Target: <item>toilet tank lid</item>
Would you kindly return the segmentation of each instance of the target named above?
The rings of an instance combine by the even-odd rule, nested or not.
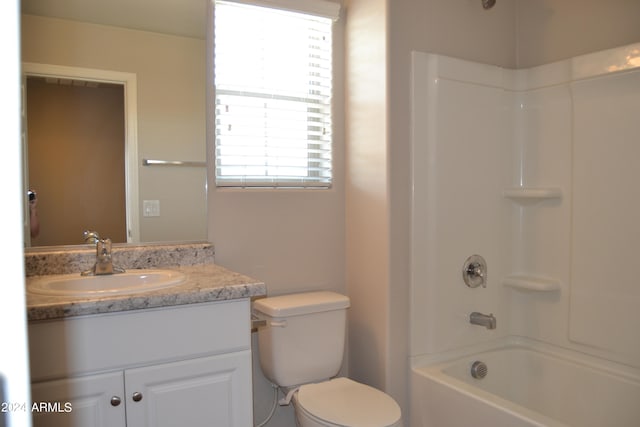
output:
[[[349,298],[341,294],[327,291],[321,291],[317,292],[308,292],[284,295],[259,299],[253,302],[253,310],[272,317],[283,317],[300,315],[348,308],[350,304]]]

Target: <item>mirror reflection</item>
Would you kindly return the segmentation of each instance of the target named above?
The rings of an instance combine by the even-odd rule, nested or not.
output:
[[[22,0],[22,62],[56,69],[87,70],[102,77],[78,75],[71,78],[25,73],[23,102],[24,136],[25,203],[28,207],[27,190],[35,191],[39,230],[34,236],[29,224],[29,208],[25,209],[25,240],[30,246],[83,244],[82,230],[94,229],[115,242],[154,242],[206,240],[206,142],[205,51],[206,0],[113,0],[109,2],[62,0],[54,2]],[[162,165],[143,166],[144,160],[187,161],[186,166]],[[133,76],[133,84],[103,77],[115,74]],[[112,93],[88,104],[91,94],[100,91]],[[115,116],[116,127],[107,126],[108,116]]]

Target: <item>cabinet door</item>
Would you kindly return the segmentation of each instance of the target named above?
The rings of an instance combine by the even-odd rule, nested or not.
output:
[[[124,387],[123,372],[119,372],[70,378],[51,381],[32,383],[33,419],[33,427],[125,427],[125,416]]]
[[[132,427],[173,427],[178,426],[201,427],[252,427],[252,418],[251,351],[247,350],[238,352],[132,369],[125,371],[125,390],[127,397],[127,426]]]

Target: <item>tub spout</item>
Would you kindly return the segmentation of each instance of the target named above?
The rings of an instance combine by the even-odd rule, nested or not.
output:
[[[472,312],[470,315],[470,323],[476,325],[484,326],[488,329],[495,329],[497,324],[496,318],[492,313],[488,315],[483,314],[478,312]]]

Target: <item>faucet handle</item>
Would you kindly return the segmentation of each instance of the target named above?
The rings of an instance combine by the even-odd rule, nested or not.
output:
[[[472,255],[464,262],[462,273],[465,284],[470,288],[474,288],[481,286],[486,288],[487,282],[487,264],[483,257],[479,255]]]
[[[98,232],[89,230],[84,230],[83,234],[83,238],[85,242],[86,243],[93,244],[97,244],[97,243],[100,239]]]

